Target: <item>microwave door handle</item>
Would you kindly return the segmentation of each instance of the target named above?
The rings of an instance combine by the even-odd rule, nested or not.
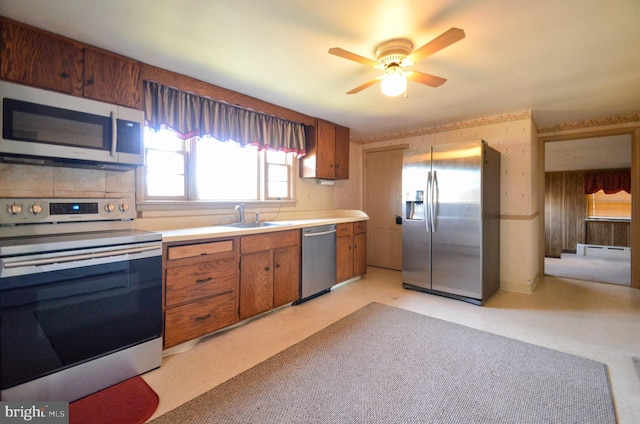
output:
[[[111,157],[115,157],[116,155],[117,143],[117,123],[115,114],[112,110],[110,113],[112,133],[111,146],[111,152],[110,150]]]

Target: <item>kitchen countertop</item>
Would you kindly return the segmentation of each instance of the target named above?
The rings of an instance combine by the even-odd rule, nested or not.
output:
[[[274,232],[322,225],[361,221],[370,219],[364,212],[358,211],[359,213],[348,216],[318,218],[306,219],[297,219],[278,221],[266,221],[280,225],[255,227],[249,228],[239,228],[226,225],[218,225],[202,227],[187,228],[157,231],[162,234],[162,238],[163,242],[170,242],[191,241],[221,237],[240,236],[261,233]]]

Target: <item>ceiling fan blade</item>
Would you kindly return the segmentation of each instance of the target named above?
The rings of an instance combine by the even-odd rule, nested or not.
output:
[[[369,66],[374,67],[378,65],[377,61],[372,60],[367,58],[345,50],[341,48],[334,47],[334,48],[329,49],[329,53],[340,57],[360,63]]]
[[[359,92],[381,81],[384,77],[385,76],[380,76],[370,80],[363,84],[347,92],[346,94],[354,94]]]
[[[451,28],[442,34],[426,44],[414,51],[409,55],[409,59],[414,63],[415,63],[444,48],[464,38],[465,34],[463,30],[458,28]]]
[[[447,80],[443,78],[431,75],[416,71],[410,71],[405,73],[407,79],[426,85],[433,87],[437,87],[445,83]]]

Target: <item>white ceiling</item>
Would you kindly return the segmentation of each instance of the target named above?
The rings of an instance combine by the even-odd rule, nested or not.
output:
[[[640,0],[329,0],[320,1],[296,0],[5,0],[0,3],[1,15],[288,108],[352,128],[352,137],[365,138],[479,118],[531,110],[540,128],[563,123],[635,114],[640,110]],[[375,60],[375,46],[391,38],[408,37],[418,48],[453,26],[464,29],[467,37],[418,63],[414,69],[449,79],[442,87],[433,88],[409,82],[408,99],[382,97],[378,84],[352,96],[345,92],[378,75],[379,71],[326,53],[330,47],[339,47]]]

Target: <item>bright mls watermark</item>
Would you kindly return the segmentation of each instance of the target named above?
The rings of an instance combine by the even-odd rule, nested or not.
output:
[[[7,401],[6,401],[0,402],[0,424],[23,423],[48,424],[69,424],[69,403],[60,401],[46,402]]]

